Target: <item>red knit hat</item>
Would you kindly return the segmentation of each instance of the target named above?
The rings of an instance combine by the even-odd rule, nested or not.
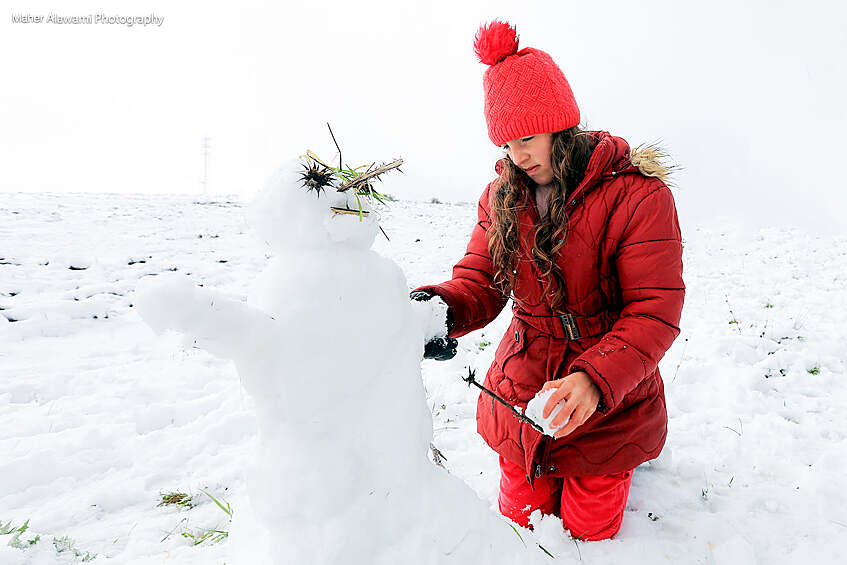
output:
[[[484,110],[490,139],[498,147],[510,140],[535,134],[559,131],[578,125],[580,120],[580,113],[569,84],[561,70],[546,52],[528,47],[518,50],[518,39],[516,31],[510,24],[496,20],[480,27],[474,38],[474,50],[480,61],[491,66],[485,71],[483,81],[485,100]]]

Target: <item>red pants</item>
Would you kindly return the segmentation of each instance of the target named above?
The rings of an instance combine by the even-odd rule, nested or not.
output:
[[[591,541],[612,538],[620,529],[631,482],[632,470],[618,473],[597,476],[563,477],[542,476],[534,478],[533,486],[529,485],[523,468],[499,456],[501,472],[499,502],[500,513],[526,528],[529,524],[529,515],[538,508],[544,514],[553,514],[561,517],[564,525],[574,538]]]

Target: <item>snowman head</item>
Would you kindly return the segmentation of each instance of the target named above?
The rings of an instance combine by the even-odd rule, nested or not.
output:
[[[301,161],[293,159],[284,162],[269,179],[264,188],[251,203],[248,212],[248,219],[274,251],[278,252],[298,247],[317,249],[341,245],[353,248],[368,249],[373,243],[379,228],[375,211],[369,209],[369,201],[361,195],[358,200],[352,190],[339,192],[331,186],[326,186],[319,190],[308,190],[303,181],[303,165]],[[355,214],[341,212],[355,210]],[[358,213],[361,202],[362,214]]]

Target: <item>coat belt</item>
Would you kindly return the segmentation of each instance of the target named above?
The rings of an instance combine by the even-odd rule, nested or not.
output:
[[[578,340],[596,336],[605,333],[610,329],[613,319],[613,313],[605,311],[589,316],[583,316],[570,313],[561,314],[533,315],[517,307],[513,307],[513,313],[515,317],[520,319],[537,330],[548,335],[561,339]]]

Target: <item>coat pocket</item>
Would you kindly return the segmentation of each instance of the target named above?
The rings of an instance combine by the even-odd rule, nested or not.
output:
[[[510,359],[524,350],[527,345],[527,339],[526,324],[514,317],[505,334],[501,340],[495,353],[494,363],[498,365],[502,372],[506,373],[506,364]]]
[[[654,371],[654,373],[646,377],[632,390],[622,399],[621,404],[622,408],[628,407],[659,396],[659,385],[657,377]]]
[[[515,402],[518,398],[514,385],[514,378],[510,375],[514,370],[509,361],[525,351],[528,345],[527,326],[517,318],[513,318],[495,353],[495,357],[488,373],[489,387],[497,394],[509,402]]]

